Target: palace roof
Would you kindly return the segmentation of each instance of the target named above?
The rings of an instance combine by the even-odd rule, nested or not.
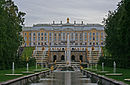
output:
[[[97,24],[76,24],[66,23],[64,24],[38,24],[34,25],[31,27],[23,27],[22,30],[25,31],[31,31],[35,30],[33,31],[43,30],[47,30],[50,31],[48,30],[53,31],[81,31],[94,29],[99,30],[104,30],[104,29],[103,25]]]

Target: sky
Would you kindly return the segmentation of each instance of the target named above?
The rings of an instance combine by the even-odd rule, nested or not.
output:
[[[97,23],[102,24],[103,18],[107,17],[108,12],[109,10],[112,11],[116,9],[117,7],[118,2],[122,1],[120,0],[13,0],[18,7],[20,11],[24,12],[26,13],[25,20],[25,26],[32,26],[34,24],[42,24],[46,23],[51,24],[54,20],[56,24],[57,23],[60,23],[60,21],[63,21],[63,23],[67,23],[66,22],[67,17],[70,18],[70,22],[73,23],[75,20],[77,24],[78,23],[81,23],[81,21],[84,21],[84,24],[90,23]]]

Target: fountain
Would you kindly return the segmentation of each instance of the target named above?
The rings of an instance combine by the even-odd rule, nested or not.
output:
[[[102,71],[104,71],[104,62],[102,62]]]
[[[100,73],[107,73],[109,71],[105,71],[104,68],[104,62],[102,62],[102,70],[97,72]]]
[[[122,76],[122,73],[117,73],[116,70],[116,62],[114,60],[113,65],[113,73],[105,74],[108,76]]]
[[[7,76],[20,76],[24,74],[17,74],[13,73],[15,72],[14,65],[14,61],[12,64],[12,74],[4,74]]]
[[[97,64],[95,64],[95,68],[96,72],[98,69],[97,68]]]
[[[14,74],[14,63],[13,61],[12,68],[12,74]]]
[[[70,57],[71,56],[70,45],[69,34],[67,36],[67,66],[71,66],[71,62]]]
[[[28,66],[28,62],[27,64],[27,73],[29,69]]]
[[[25,71],[21,73],[33,73],[35,72],[29,71],[29,64],[27,63],[26,67],[26,71]]]

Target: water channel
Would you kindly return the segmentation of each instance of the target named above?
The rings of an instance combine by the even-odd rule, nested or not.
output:
[[[91,83],[91,82],[90,78],[86,78],[86,76],[85,76],[81,73],[79,69],[75,68],[67,68],[66,70],[66,67],[60,67],[57,69],[53,71],[55,72],[53,72],[49,75],[44,78],[40,78],[37,82],[35,82],[28,85],[98,85],[95,83]]]

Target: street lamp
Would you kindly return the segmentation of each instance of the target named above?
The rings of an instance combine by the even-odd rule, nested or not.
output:
[[[92,54],[91,52],[92,60],[92,68],[93,66],[93,56],[94,46],[92,46]]]

